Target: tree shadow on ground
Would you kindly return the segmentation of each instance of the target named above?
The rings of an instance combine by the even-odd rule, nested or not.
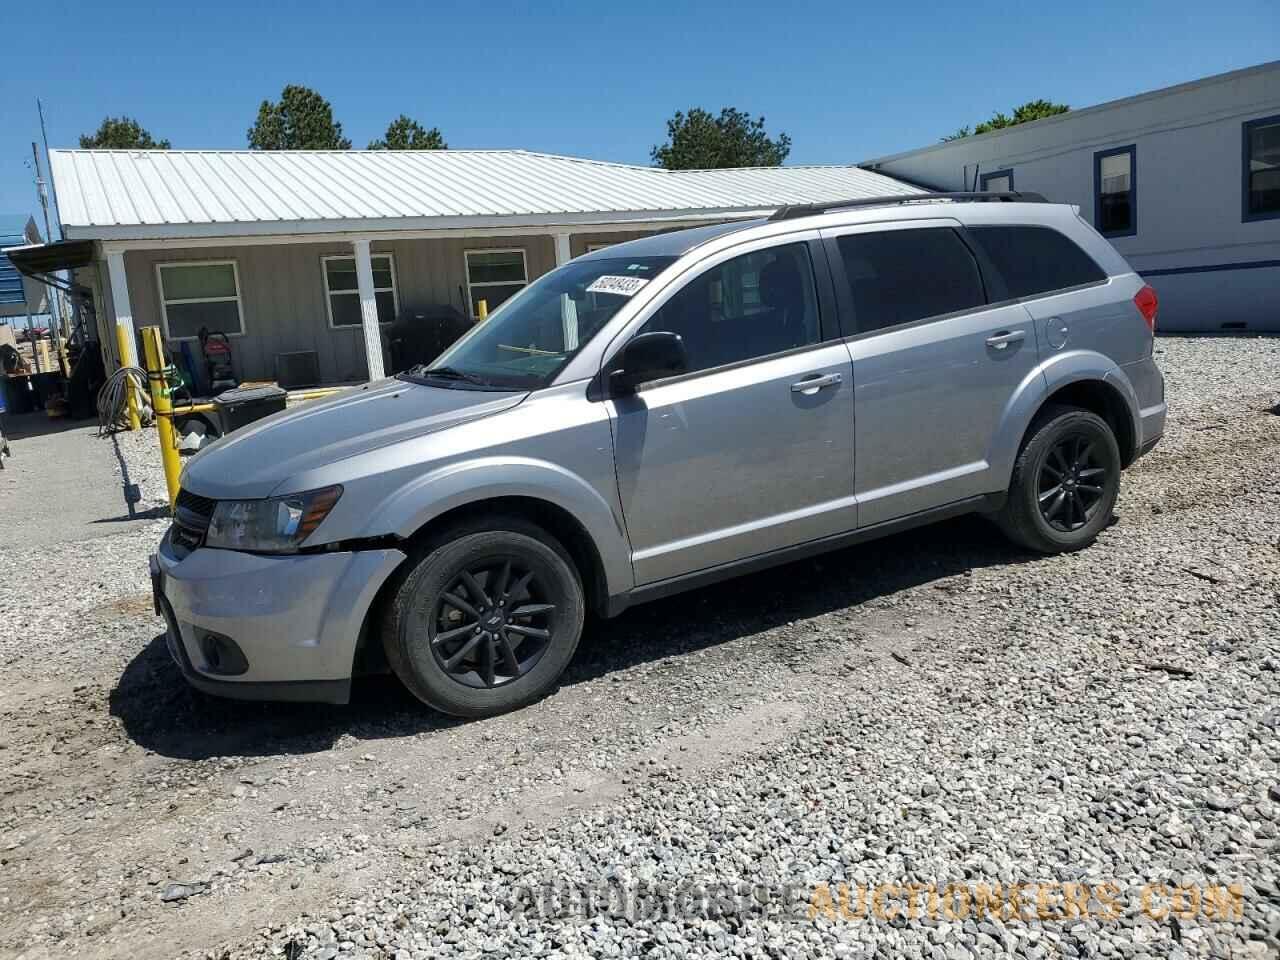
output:
[[[688,654],[759,633],[773,627],[837,611],[976,569],[1036,559],[1010,545],[990,524],[978,517],[963,517],[632,608],[614,620],[590,622],[579,651],[560,682],[563,689],[639,664]],[[340,738],[374,739],[430,734],[464,724],[421,705],[390,675],[357,679],[349,706],[232,701],[207,696],[189,688],[170,659],[162,636],[154,638],[127,666],[110,698],[110,712],[123,723],[126,734],[141,746],[167,757],[197,760],[220,756],[258,756],[303,754],[330,749]]]

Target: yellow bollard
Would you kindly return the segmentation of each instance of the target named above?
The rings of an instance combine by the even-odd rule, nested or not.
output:
[[[484,322],[487,318],[488,314],[487,299],[479,299],[477,302],[477,322]]]
[[[159,327],[150,326],[142,328],[147,373],[161,449],[162,461],[171,508],[175,503],[179,489],[180,461],[176,444],[172,420],[172,406],[168,378],[168,370]]]
[[[138,401],[132,379],[126,377],[125,387],[127,399],[129,430],[136,431],[140,429],[140,422]],[[127,328],[117,324],[116,328],[120,367],[128,366],[130,354]]]

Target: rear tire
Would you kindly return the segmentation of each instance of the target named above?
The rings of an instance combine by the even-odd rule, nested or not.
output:
[[[1112,518],[1120,483],[1121,459],[1118,444],[1110,426],[1098,415],[1077,407],[1053,406],[1042,411],[1033,422],[1015,463],[1005,506],[996,517],[997,524],[1012,541],[1028,549],[1047,554],[1069,552],[1089,546]]]
[[[385,607],[382,623],[382,643],[392,669],[414,696],[438,710],[458,717],[485,717],[516,709],[540,698],[552,689],[578,647],[586,607],[580,578],[567,551],[551,534],[518,517],[494,517],[448,528],[423,545]]]

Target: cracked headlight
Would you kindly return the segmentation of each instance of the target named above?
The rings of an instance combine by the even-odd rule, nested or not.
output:
[[[333,486],[307,492],[262,500],[219,501],[210,520],[205,544],[210,547],[256,552],[287,553],[296,551],[332,510],[342,493],[342,486]]]

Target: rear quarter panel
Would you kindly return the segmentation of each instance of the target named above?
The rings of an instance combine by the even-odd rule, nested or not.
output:
[[[1041,358],[1047,361],[1061,350],[1086,350],[1095,352],[1122,366],[1151,355],[1152,335],[1132,299],[1143,284],[1136,274],[1129,273],[1096,285],[1068,290],[1054,295],[1025,300],[1023,304],[1035,321]],[[1067,324],[1066,344],[1055,348],[1050,327],[1059,320]]]
[[[1073,383],[1084,381],[1102,381],[1115,388],[1123,399],[1137,438],[1141,436],[1138,401],[1134,390],[1119,365],[1105,355],[1092,350],[1067,348],[1042,362],[1033,375],[1022,382],[1006,407],[988,459],[991,466],[990,476],[997,481],[994,491],[1006,489],[1011,477],[1013,465],[1026,432],[1037,413],[1052,394]]]

